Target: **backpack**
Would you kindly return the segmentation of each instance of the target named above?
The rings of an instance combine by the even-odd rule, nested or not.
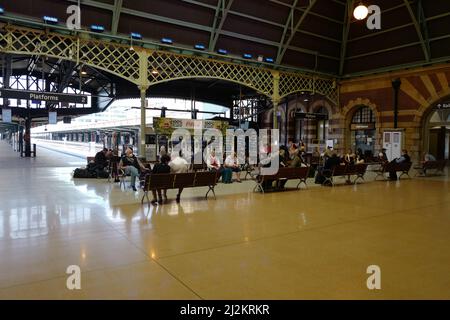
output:
[[[98,178],[109,178],[109,172],[102,170],[98,172],[97,175]]]
[[[93,173],[90,171],[86,169],[82,168],[78,168],[74,170],[73,174],[73,178],[94,178],[96,177],[96,173],[95,172]]]

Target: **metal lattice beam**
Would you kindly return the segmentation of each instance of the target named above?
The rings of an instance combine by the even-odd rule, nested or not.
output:
[[[410,15],[413,22],[423,51],[425,59],[428,63],[430,60],[430,56],[429,47],[427,47],[426,42],[422,33],[422,31],[419,23],[414,13],[408,0],[404,0],[404,3]]]
[[[340,58],[339,75],[342,75],[344,70],[345,62],[345,58],[346,54],[348,37],[350,28],[351,20],[351,16],[352,10],[354,6],[354,0],[350,0],[346,5],[344,18],[346,22],[343,28],[342,38],[341,49]]]
[[[219,6],[221,2],[221,7],[220,11],[222,12],[221,18],[218,27],[211,31],[211,39],[209,45],[209,51],[213,51],[215,47],[222,30],[225,21],[232,4],[234,0],[228,0],[228,2],[225,7],[225,0],[219,0]]]
[[[277,57],[276,63],[280,64],[283,58],[285,53],[289,46],[293,38],[297,32],[306,17],[316,2],[318,0],[310,0],[309,6],[304,10],[299,20],[295,26],[295,27],[291,32],[291,33],[288,39],[283,45],[283,47],[280,53]]]
[[[131,51],[129,46],[112,41],[103,41],[89,38],[85,35],[73,36],[49,31],[21,27],[13,25],[9,25],[0,31],[0,52],[8,54],[35,55],[71,61],[103,70],[129,81],[141,87],[146,87],[160,83],[179,79],[196,78],[203,78],[218,79],[241,84],[269,97],[282,97],[300,91],[311,91],[321,93],[336,104],[338,91],[334,83],[334,79],[318,78],[299,72],[288,72],[270,69],[255,65],[242,64],[193,55],[178,54],[170,51],[163,51],[137,47]],[[280,77],[279,87],[274,85],[275,75]]]
[[[291,26],[291,32],[294,28],[293,26],[294,20],[295,8],[296,8],[298,1],[299,0],[294,0],[294,3],[293,3],[291,8],[283,30],[283,33],[280,42],[278,46],[277,57],[277,61],[279,64],[278,59],[278,57],[280,57],[283,46],[283,44],[285,41],[285,37],[286,37],[289,26],[290,24]]]
[[[116,36],[119,23],[121,10],[122,8],[122,4],[123,0],[115,0],[114,3],[113,17],[112,18],[111,31],[114,36],[115,34]]]

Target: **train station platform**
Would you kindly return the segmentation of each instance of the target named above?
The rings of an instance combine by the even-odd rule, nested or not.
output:
[[[203,190],[188,189],[183,193],[181,203],[176,204],[174,193],[169,192],[169,203],[158,206],[140,205],[141,191],[121,190],[119,185],[100,179],[73,180],[71,176],[73,169],[85,164],[85,160],[38,147],[37,158],[21,158],[3,140],[0,144],[0,257],[0,299],[7,299],[253,299],[391,299],[450,298],[448,271],[450,256],[448,245],[450,238],[450,182],[448,177],[406,179],[395,182],[369,182],[354,186],[343,185],[332,188],[318,187],[305,190],[263,194],[252,192],[253,181],[217,186],[217,199],[202,200]],[[367,290],[367,267],[378,265],[382,273],[382,290]],[[71,265],[80,265],[82,290],[68,290],[66,268]]]

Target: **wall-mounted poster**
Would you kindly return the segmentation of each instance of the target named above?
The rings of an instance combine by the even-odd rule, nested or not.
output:
[[[12,114],[11,109],[2,109],[2,121],[6,123],[11,123],[12,121]]]
[[[57,124],[57,112],[50,111],[49,114],[49,124]]]

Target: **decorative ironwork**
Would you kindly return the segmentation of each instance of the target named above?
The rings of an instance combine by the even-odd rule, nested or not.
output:
[[[254,67],[214,60],[200,57],[185,55],[181,55],[159,51],[153,51],[148,58],[149,78],[150,83],[153,84],[183,78],[213,78],[226,80],[241,84],[254,89],[259,92],[268,96],[272,96],[273,92],[273,77],[272,72],[268,69]]]
[[[311,92],[318,93],[326,97],[337,105],[338,103],[338,89],[334,80],[329,79],[317,78],[312,76],[308,76],[296,73],[280,72],[280,76],[279,93],[281,98],[297,92],[306,91]]]
[[[143,87],[181,78],[215,78],[238,83],[251,88],[271,98],[281,98],[300,91],[310,91],[320,93],[336,104],[338,103],[338,91],[333,80],[314,77],[300,73],[288,72],[271,70],[266,68],[217,60],[199,56],[177,54],[172,52],[138,48],[134,51],[129,45],[123,45],[113,41],[97,40],[83,34],[77,37],[60,33],[51,32],[12,25],[6,25],[0,32],[0,52],[46,56],[60,59],[69,60],[99,68]],[[279,73],[280,77],[279,86],[274,85],[275,80],[274,73]]]

